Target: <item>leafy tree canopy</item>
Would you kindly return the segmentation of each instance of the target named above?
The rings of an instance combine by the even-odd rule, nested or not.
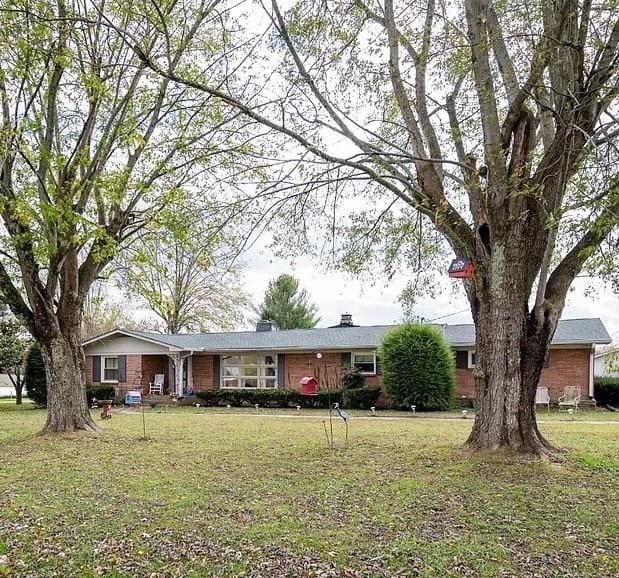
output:
[[[134,319],[131,313],[132,309],[122,305],[111,298],[106,292],[106,286],[101,280],[92,286],[84,302],[82,315],[81,336],[82,340],[86,340],[95,336],[109,332],[116,328],[135,329],[140,329],[141,325]]]
[[[236,160],[254,150],[245,120],[202,92],[170,81],[150,70],[134,47],[120,32],[139,39],[148,52],[167,53],[166,61],[172,69],[191,75],[197,61],[209,65],[212,80],[228,83],[227,71],[232,59],[225,27],[233,26],[226,11],[219,12],[218,2],[186,2],[179,13],[177,3],[58,0],[0,2],[0,258],[0,295],[40,344],[50,378],[46,430],[97,429],[87,409],[82,376],[84,372],[79,340],[83,304],[91,286],[107,267],[170,203],[228,194],[231,202],[243,194],[221,184],[239,170],[254,176],[252,169]],[[193,41],[202,47],[198,58],[192,51]],[[178,38],[169,38],[171,29]]]
[[[151,328],[165,333],[223,331],[235,329],[243,320],[248,298],[243,286],[242,272],[238,257],[242,239],[231,218],[222,219],[222,208],[207,207],[203,199],[200,208],[177,202],[166,207],[118,261],[117,280],[128,297],[135,298],[157,317]]]
[[[15,317],[4,307],[0,313],[0,371],[7,374],[16,392],[16,403],[21,405],[24,380],[24,364],[28,341],[28,334],[24,331],[23,327]]]
[[[277,242],[294,251],[336,254],[333,262],[355,272],[409,272],[422,281],[409,287],[408,298],[431,287],[435,270],[445,271],[453,254],[472,259],[475,276],[463,283],[476,327],[477,359],[476,383],[477,413],[468,446],[479,449],[555,454],[535,424],[534,397],[546,354],[573,280],[584,268],[616,280],[619,226],[618,122],[619,26],[616,3],[564,0],[527,3],[478,0],[445,1],[355,0],[340,2],[297,1],[284,5],[274,0],[265,5],[265,68],[238,68],[236,74],[253,79],[241,93],[211,82],[207,69],[190,77],[170,68],[165,59],[143,47],[142,61],[164,77],[214,96],[231,108],[281,134],[279,147],[273,147],[282,167],[275,175],[276,183],[260,187],[257,197],[274,194],[272,224]],[[253,39],[256,27],[239,28]]]

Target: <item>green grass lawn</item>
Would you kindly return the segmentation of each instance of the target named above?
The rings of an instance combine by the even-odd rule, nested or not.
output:
[[[467,456],[459,450],[473,422],[469,419],[352,419],[349,448],[344,448],[342,422],[334,422],[338,450],[327,451],[322,421],[303,414],[297,419],[252,416],[247,410],[217,416],[215,410],[146,413],[149,441],[141,441],[141,416],[117,412],[99,435],[70,435],[55,439],[36,436],[45,416],[41,410],[14,411],[0,405],[0,576],[163,576],[253,576],[257,577],[338,576],[619,576],[619,423],[613,414],[600,414],[614,423],[592,423],[581,414],[574,421],[556,414],[541,428],[552,441],[570,450],[562,464],[528,463]]]

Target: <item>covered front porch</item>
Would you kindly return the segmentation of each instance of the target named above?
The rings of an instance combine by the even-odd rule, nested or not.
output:
[[[192,396],[197,391],[213,388],[213,355],[185,351],[164,354],[142,354],[135,363],[136,379],[132,380],[129,379],[122,389],[139,389],[143,396],[158,395],[177,397],[185,397]],[[161,388],[156,386],[161,382]],[[136,387],[128,387],[133,384]],[[119,395],[124,394],[120,390]]]

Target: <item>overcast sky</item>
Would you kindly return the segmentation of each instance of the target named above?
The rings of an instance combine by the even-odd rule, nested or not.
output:
[[[254,247],[244,256],[246,290],[251,294],[253,303],[259,303],[270,279],[282,273],[290,273],[301,280],[301,285],[307,289],[318,308],[321,319],[320,327],[338,323],[341,313],[351,313],[356,324],[364,325],[397,323],[402,320],[403,313],[398,297],[407,280],[404,276],[396,276],[387,284],[384,278],[379,278],[372,284],[339,272],[326,272],[320,269],[318,263],[304,257],[289,261],[274,257],[270,251],[262,247]],[[619,297],[605,287],[600,287],[590,296],[586,290],[591,284],[591,279],[576,279],[573,288],[568,295],[563,318],[600,317],[616,343],[619,341]],[[441,318],[437,322],[453,324],[472,322],[467,303],[462,291],[456,290],[461,281],[449,279],[445,271],[444,291],[435,297],[421,299],[415,313],[427,319]]]

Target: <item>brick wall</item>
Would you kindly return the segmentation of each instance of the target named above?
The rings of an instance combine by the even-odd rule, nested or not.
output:
[[[551,400],[556,401],[559,396],[563,395],[565,386],[571,385],[580,386],[582,399],[588,399],[590,353],[590,349],[551,349],[549,352],[548,367],[543,369],[539,384],[548,387]],[[456,397],[475,398],[475,389],[472,369],[456,369]]]
[[[127,355],[126,370],[126,377],[124,383],[119,383],[119,387],[120,391],[116,391],[119,395],[130,389],[138,389],[143,388],[144,384],[143,365],[143,356],[139,355]],[[147,393],[147,391],[143,389],[143,393]]]
[[[195,354],[192,358],[192,371],[193,387],[194,391],[201,391],[213,389],[213,355]]]
[[[153,378],[155,373],[163,373],[166,377],[165,383],[168,384],[168,363],[167,356],[163,355],[127,355],[126,372],[125,382],[121,383],[115,385],[117,395],[122,395],[127,391],[133,389],[142,389],[144,394],[148,394],[148,387]],[[93,385],[93,356],[89,355],[86,358],[86,385]]]
[[[382,376],[377,374],[378,375],[364,375],[364,384],[369,387],[382,387],[383,383],[382,382]]]
[[[473,375],[473,371],[470,369],[456,369],[456,396],[458,397],[475,398],[475,387]]]
[[[292,389],[299,389],[299,384],[302,378],[306,376],[311,376],[316,378],[319,382],[319,387],[323,388],[330,387],[339,387],[342,371],[341,356],[341,352],[333,352],[329,353],[323,353],[322,359],[317,359],[315,353],[299,353],[285,354],[284,384],[279,383],[279,387],[284,387]]]
[[[141,355],[141,382],[144,393],[148,393],[149,389],[149,385],[154,379],[155,374],[164,374],[164,392],[169,391],[169,358],[165,355]],[[128,382],[131,383],[129,380],[129,370],[128,373]]]
[[[549,353],[549,367],[543,369],[540,379],[540,385],[549,387],[550,399],[555,400],[564,393],[564,387],[568,385],[581,386],[581,399],[588,399],[588,395],[590,355],[590,349],[551,349]]]
[[[555,401],[562,394],[566,385],[580,386],[582,398],[586,400],[588,393],[590,350],[584,349],[551,349],[549,353],[549,366],[543,369],[540,381],[540,385],[549,387],[550,397]],[[315,353],[285,353],[284,383],[279,383],[280,387],[299,389],[299,383],[302,378],[308,375],[318,378],[320,387],[340,387],[342,373],[341,352],[323,353],[322,359],[317,359]],[[148,393],[148,385],[155,373],[163,373],[165,377],[164,392],[169,389],[168,357],[164,355],[128,355],[126,383],[119,384],[117,393],[121,395],[127,390],[141,385],[144,393]],[[196,354],[191,360],[194,392],[213,388],[213,355]],[[471,369],[456,369],[456,397],[475,398],[473,373]],[[89,355],[86,359],[85,373],[87,385],[93,385],[93,357]],[[382,386],[382,375],[365,376],[365,383],[369,386]]]
[[[563,392],[566,385],[580,385],[582,398],[586,399],[588,395],[588,389],[590,354],[589,349],[551,349],[549,353],[549,366],[543,369],[540,381],[540,385],[549,387],[551,399],[556,400]],[[330,382],[339,384],[342,370],[341,365],[341,353],[324,353],[321,360],[316,359],[315,353],[298,353],[285,355],[285,382],[284,386],[298,389],[300,380],[307,375],[312,375],[321,381],[321,387],[326,385],[322,383],[326,368],[326,374]],[[475,387],[472,369],[456,369],[456,397],[475,398]],[[369,386],[382,386],[382,375],[365,376],[365,383]]]

